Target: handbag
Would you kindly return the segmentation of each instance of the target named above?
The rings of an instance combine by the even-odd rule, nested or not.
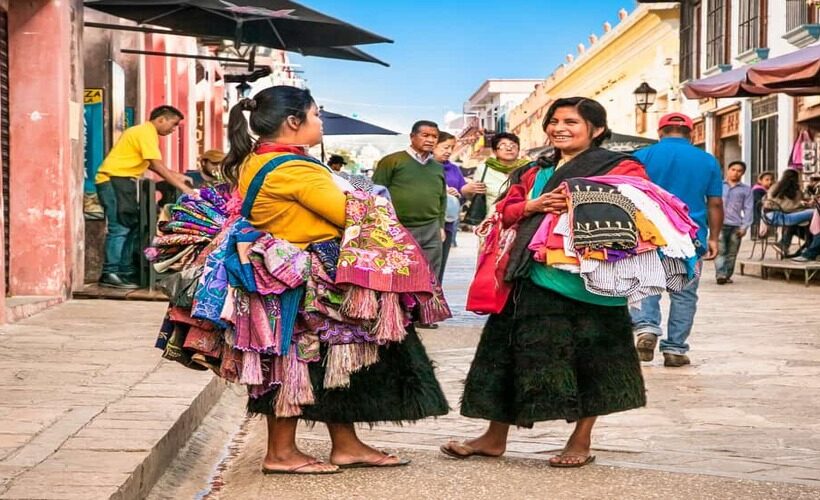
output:
[[[467,203],[467,207],[463,222],[469,225],[479,225],[487,216],[487,201],[486,194],[475,194]],[[485,168],[482,174],[480,182],[484,183],[488,168],[485,164]]]
[[[474,278],[468,291],[466,310],[481,314],[498,314],[503,310],[514,285],[504,280],[510,256],[510,251],[517,234],[517,226],[504,229],[501,214],[495,213],[479,225],[474,233],[484,240],[479,250],[478,261]]]

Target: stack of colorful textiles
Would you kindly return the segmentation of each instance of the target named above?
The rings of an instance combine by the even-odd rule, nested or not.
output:
[[[625,297],[631,305],[648,296],[660,294],[665,290],[680,291],[695,278],[697,271],[697,224],[688,216],[688,209],[682,201],[649,181],[637,177],[610,175],[585,178],[570,179],[562,184],[569,197],[568,212],[559,216],[548,214],[529,246],[538,262],[580,275],[588,291],[601,296]]]
[[[154,266],[156,272],[178,271],[192,263],[203,249],[209,244],[224,225],[227,219],[232,196],[228,184],[212,187],[204,187],[191,194],[182,195],[176,203],[165,207],[162,212],[157,227],[157,233],[149,248],[145,250],[145,256]]]
[[[166,356],[190,366],[206,366],[228,381],[246,384],[251,397],[259,397],[278,388],[274,410],[278,417],[300,416],[302,406],[314,403],[313,385],[307,363],[325,363],[324,389],[349,386],[351,374],[378,361],[380,345],[402,341],[415,311],[422,322],[438,322],[451,316],[439,287],[417,243],[397,219],[391,205],[383,198],[356,191],[348,194],[344,240],[319,242],[301,249],[284,240],[254,228],[246,219],[235,214],[228,215],[226,224],[197,260],[203,267],[191,310],[171,304],[156,345]]]

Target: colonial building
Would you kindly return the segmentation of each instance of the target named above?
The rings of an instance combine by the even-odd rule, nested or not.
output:
[[[794,97],[783,93],[755,96],[759,92],[745,88],[746,72],[756,64],[790,54],[795,54],[815,42],[820,34],[816,0],[681,0],[680,5],[680,67],[679,82],[693,98],[684,100],[683,110],[696,119],[695,142],[718,157],[723,164],[736,159],[743,159],[750,165],[746,180],[753,181],[758,173],[769,170],[780,172],[788,167],[795,139],[805,131],[809,137],[820,131],[820,99],[816,97]],[[647,4],[651,0],[638,0]]]
[[[470,166],[486,159],[489,155],[489,145],[492,135],[509,130],[508,121],[508,112],[532,92],[539,80],[531,79],[491,79],[485,81],[469,98],[464,104],[464,127],[458,137],[458,145],[453,155],[454,159],[464,162],[465,166]]]
[[[604,22],[602,35],[591,34],[585,43],[579,43],[575,52],[567,55],[566,60],[557,70],[536,86],[534,91],[509,113],[509,128],[522,139],[522,149],[534,154],[546,144],[542,123],[545,113],[554,100],[561,97],[582,96],[596,99],[607,108],[610,126],[617,134],[655,138],[658,118],[662,114],[679,108],[679,88],[677,75],[678,59],[678,4],[668,2],[658,4],[640,6],[630,14],[623,10],[619,14],[619,21],[616,27]],[[654,105],[646,110],[636,107],[635,90],[644,83],[656,91]]]

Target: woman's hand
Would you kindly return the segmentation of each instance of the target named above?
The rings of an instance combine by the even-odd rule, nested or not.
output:
[[[485,194],[487,191],[486,184],[481,182],[469,182],[463,186],[461,190],[461,194],[466,197],[472,196],[476,194]]]
[[[560,187],[552,191],[527,202],[525,206],[525,215],[531,215],[535,213],[549,213],[560,214],[564,213],[568,210],[567,197],[562,188]]]
[[[448,187],[447,190],[447,194],[458,198],[461,196],[459,192],[456,188],[452,187]]]

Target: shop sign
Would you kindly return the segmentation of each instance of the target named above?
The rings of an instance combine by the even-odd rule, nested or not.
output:
[[[97,171],[104,158],[104,119],[103,100],[104,90],[100,88],[92,88],[84,90],[84,113],[85,149],[84,153],[85,159],[84,165],[85,169],[84,192],[91,193],[96,191],[94,182]]]

